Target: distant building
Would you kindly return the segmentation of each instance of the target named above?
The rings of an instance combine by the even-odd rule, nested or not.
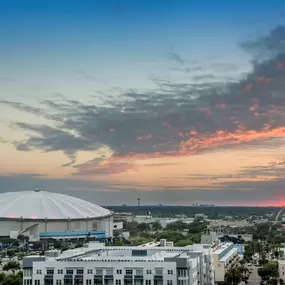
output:
[[[232,216],[225,216],[226,221],[227,220],[231,220],[235,218]]]
[[[226,236],[230,238],[238,239],[241,238],[245,242],[252,241],[253,236],[251,235],[253,234],[227,234],[220,231],[218,233],[214,232],[211,232],[204,234],[201,235],[201,243],[204,244],[211,244],[216,241],[215,240],[223,238]]]
[[[199,213],[197,214],[195,214],[195,219],[207,219],[207,216],[203,214]]]

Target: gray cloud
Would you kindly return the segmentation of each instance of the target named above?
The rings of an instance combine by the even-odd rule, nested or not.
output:
[[[6,106],[37,115],[41,114],[51,121],[51,125],[41,125],[18,122],[14,125],[27,132],[27,140],[19,142],[14,142],[18,150],[27,151],[38,149],[46,152],[55,151],[62,151],[72,160],[65,165],[70,165],[75,162],[76,153],[81,150],[95,150],[106,145],[112,149],[115,157],[138,154],[142,156],[147,155],[152,157],[185,153],[194,153],[239,145],[246,145],[254,140],[256,145],[269,138],[282,136],[282,131],[269,132],[284,125],[285,97],[285,69],[281,63],[285,63],[285,52],[282,45],[277,42],[285,39],[284,33],[285,27],[280,26],[265,37],[254,42],[243,43],[242,47],[247,50],[273,50],[271,56],[261,61],[253,61],[253,70],[237,82],[228,81],[195,83],[187,81],[176,81],[161,79],[156,80],[156,88],[147,92],[141,92],[134,90],[122,92],[115,90],[117,97],[111,96],[103,99],[101,104],[85,104],[79,101],[62,98],[41,101],[43,108],[36,108],[15,102],[4,101],[0,102]],[[95,172],[94,161],[85,165],[77,165],[76,168],[81,175],[85,170],[88,174],[92,168]],[[172,50],[168,57],[188,68],[187,62]],[[118,164],[117,171],[127,166]],[[234,68],[234,66],[226,66],[221,63],[222,68]],[[254,136],[252,131],[264,134]]]
[[[187,61],[180,56],[175,50],[172,46],[170,53],[169,51],[168,55],[168,59],[180,64],[182,64],[182,65],[187,63]]]
[[[81,180],[59,179],[53,179],[42,177],[37,174],[11,174],[4,176],[0,176],[0,193],[11,191],[15,191],[32,190],[37,188],[46,191],[62,193],[78,197],[100,205],[117,205],[128,204],[136,205],[137,201],[137,197],[141,197],[141,204],[149,204],[190,205],[198,203],[221,204],[230,204],[241,205],[247,202],[258,204],[267,201],[269,203],[276,198],[282,197],[283,193],[284,180],[256,182],[255,181],[233,182],[218,186],[219,190],[214,187],[206,189],[202,187],[193,188],[188,192],[189,188],[169,187],[165,187],[158,190],[154,188],[152,191],[138,191],[136,183],[131,188],[131,184],[110,184],[103,181],[92,182]],[[251,189],[256,191],[247,191]]]

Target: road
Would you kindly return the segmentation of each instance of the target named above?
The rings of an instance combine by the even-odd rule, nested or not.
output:
[[[257,272],[259,267],[253,266],[251,267],[253,271],[252,272],[249,277],[248,282],[249,285],[259,285],[261,281],[261,279]]]
[[[284,206],[277,214],[275,220],[275,222],[277,222],[279,218],[280,215],[284,209]]]

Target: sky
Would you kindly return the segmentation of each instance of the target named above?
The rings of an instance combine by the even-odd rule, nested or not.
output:
[[[0,8],[0,193],[36,189],[69,194],[102,205],[136,204],[139,196],[142,204],[190,205],[199,203],[221,205],[285,205],[285,2],[281,0],[248,1],[244,0],[187,0],[174,1],[166,0],[116,0],[55,0],[43,1],[1,0]]]

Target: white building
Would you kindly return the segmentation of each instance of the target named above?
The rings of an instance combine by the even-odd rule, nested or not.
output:
[[[253,237],[253,235],[251,234],[232,234],[222,233],[218,233],[214,231],[211,231],[206,234],[202,234],[201,237],[201,243],[204,244],[212,244],[216,240],[221,238],[225,236],[226,235],[230,237],[238,238],[240,235],[245,242],[252,241]]]
[[[57,251],[52,251],[46,252],[46,256],[41,257],[37,256],[24,257],[23,262],[23,285],[88,285],[126,285],[130,284],[141,285],[214,285],[214,272],[210,245],[197,245],[182,247],[109,247],[99,243],[93,242],[82,248],[66,251],[61,254]]]
[[[213,249],[212,256],[213,261],[213,265],[215,272],[215,280],[216,282],[220,282],[224,281],[225,274],[236,265],[237,261],[239,260],[238,251],[238,250],[233,243],[224,243],[222,244],[217,240]]]
[[[112,237],[114,228],[113,221],[113,212],[87,201],[67,195],[37,190],[32,191],[10,192],[0,194],[0,237],[5,237],[16,238],[20,235],[28,236],[30,241],[36,241],[40,239],[52,238],[59,239],[86,238],[86,236],[93,236],[98,239]],[[115,230],[118,230],[123,225],[117,223]]]

